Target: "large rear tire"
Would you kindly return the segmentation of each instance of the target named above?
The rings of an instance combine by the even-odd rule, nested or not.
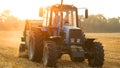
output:
[[[97,67],[101,68],[103,66],[104,60],[104,52],[102,44],[98,42],[93,42],[92,47],[94,47],[89,49],[92,49],[88,51],[92,53],[93,54],[89,56],[88,59],[88,63],[90,67]]]
[[[45,41],[44,44],[43,57],[43,63],[45,66],[52,67],[56,67],[57,59],[58,59],[58,55],[57,46],[55,42],[51,41]]]
[[[30,60],[33,61],[40,62],[42,60],[43,52],[43,40],[41,34],[42,33],[36,32],[34,31],[30,36],[29,44],[28,49],[28,55]]]

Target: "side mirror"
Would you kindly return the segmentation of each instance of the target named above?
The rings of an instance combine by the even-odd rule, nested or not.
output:
[[[43,17],[43,8],[40,8],[39,11],[39,16],[42,17]]]
[[[85,18],[88,18],[88,9],[85,9]]]

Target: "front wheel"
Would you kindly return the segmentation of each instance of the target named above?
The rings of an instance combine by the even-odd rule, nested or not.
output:
[[[88,51],[92,53],[92,56],[89,56],[88,59],[89,66],[94,67],[102,67],[103,66],[104,58],[104,52],[102,44],[98,42],[94,42],[92,45],[92,48],[89,48],[92,50]]]
[[[55,42],[51,41],[44,41],[44,45],[43,54],[43,63],[45,66],[52,67],[56,67],[57,60],[58,56],[57,46]]]

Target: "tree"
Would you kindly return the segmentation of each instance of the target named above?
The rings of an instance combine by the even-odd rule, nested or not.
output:
[[[4,10],[0,15],[0,30],[17,30],[21,28],[23,24],[20,22],[24,22],[23,21],[19,19],[12,15],[10,10]]]
[[[84,26],[84,31],[91,32],[97,32],[104,31],[104,28],[106,24],[107,20],[102,14],[97,14],[99,15],[90,15],[87,20],[86,18],[84,22],[85,28]]]
[[[110,31],[113,32],[120,32],[120,31],[119,28],[120,30],[120,25],[119,20],[120,20],[118,16],[118,18],[113,17],[115,18],[108,18],[108,26]]]
[[[98,14],[96,15],[91,15],[87,18],[89,19],[86,19],[82,16],[79,15],[79,23],[82,24],[82,27],[85,32],[120,32],[119,28],[120,30],[120,17],[114,18],[110,18],[106,19],[102,14]],[[83,21],[81,21],[82,18]],[[81,27],[80,26],[80,28],[81,28]]]

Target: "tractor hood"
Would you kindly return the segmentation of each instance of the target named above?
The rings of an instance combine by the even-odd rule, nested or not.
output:
[[[77,27],[73,26],[63,26],[63,30],[66,34],[65,39],[66,44],[70,43],[70,39],[71,37],[74,38],[80,38],[81,29]]]

